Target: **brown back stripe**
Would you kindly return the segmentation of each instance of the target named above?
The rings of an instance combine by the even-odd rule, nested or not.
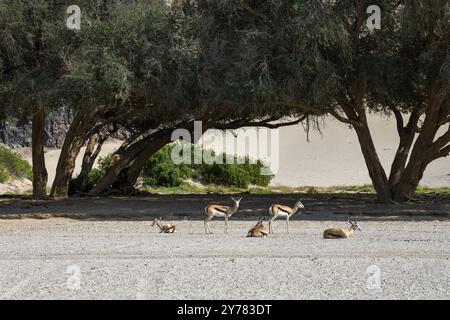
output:
[[[289,212],[279,207],[278,208],[278,209],[284,212],[289,214]]]
[[[223,213],[226,213],[226,210],[220,208],[216,208],[214,209]]]

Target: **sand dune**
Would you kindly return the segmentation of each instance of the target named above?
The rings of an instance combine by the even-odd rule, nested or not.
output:
[[[279,137],[280,165],[272,184],[290,186],[317,186],[326,187],[340,185],[358,185],[371,183],[355,132],[346,125],[332,119],[327,119],[321,133],[312,129],[307,142],[307,136],[302,126],[293,126],[280,129]],[[398,145],[398,136],[394,120],[379,116],[370,116],[369,121],[378,153],[383,165],[388,173]],[[427,186],[434,187],[450,186],[450,157],[433,162],[427,169],[422,184]],[[210,144],[217,150],[223,150],[221,140]],[[227,143],[234,139],[230,132],[226,137]]]

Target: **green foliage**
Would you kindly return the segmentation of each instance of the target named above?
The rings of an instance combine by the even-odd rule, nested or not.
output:
[[[16,1],[0,1],[0,29],[4,31],[0,35],[0,99],[9,113],[19,113],[25,115],[38,109],[45,109],[60,105],[55,88],[55,82],[61,77],[64,67],[62,51],[67,51],[68,47],[65,41],[70,33],[68,33],[64,23],[66,6],[59,1],[35,0],[37,1],[18,0]]]
[[[112,155],[108,155],[104,157],[99,158],[98,167],[92,170],[91,171],[88,176],[86,184],[83,187],[83,191],[88,191],[92,189],[100,180],[105,174],[110,163],[111,163]]]
[[[248,157],[244,158],[231,157],[231,164],[225,164],[226,155],[219,155],[223,160],[223,164],[208,164],[204,163],[200,164],[185,164],[177,165],[173,163],[171,156],[174,145],[168,145],[163,148],[148,160],[143,171],[144,185],[156,187],[177,187],[181,186],[184,180],[191,178],[197,179],[207,184],[212,184],[247,189],[250,185],[267,186],[270,182],[273,176],[261,175],[260,172],[265,166],[263,162],[258,160],[252,163]],[[191,147],[192,161],[195,154],[199,152],[208,152],[215,156],[214,152],[207,150],[202,150],[195,146]]]
[[[450,187],[442,187],[434,188],[423,186],[419,186],[416,192],[419,194],[433,194],[446,195],[450,195]]]
[[[229,187],[221,185],[207,185],[203,186],[199,185],[191,185],[187,183],[183,183],[178,187],[158,187],[146,186],[145,190],[152,193],[165,194],[240,194],[244,193],[257,194],[272,194],[270,188],[266,187],[253,187],[242,189],[244,188]]]
[[[8,181],[10,178],[10,177],[9,173],[7,169],[4,165],[0,164],[0,183],[4,183]]]
[[[84,192],[86,193],[92,190],[96,185],[105,175],[110,164],[112,159],[112,155],[111,154],[104,157],[100,157],[98,161],[98,166],[90,171],[83,185],[77,178],[71,180],[69,184],[69,195],[73,195],[77,192]]]
[[[214,184],[237,187],[240,188],[248,188],[250,184],[262,186],[267,186],[273,177],[260,174],[262,168],[264,168],[264,164],[260,161],[256,161],[253,165],[248,157],[244,158],[245,159],[235,157],[232,164],[203,164],[198,166],[198,172],[207,183]]]
[[[314,187],[309,187],[306,192],[306,193],[310,195],[317,194],[320,192]]]
[[[4,182],[10,179],[11,177],[32,179],[32,171],[31,167],[26,160],[23,159],[19,156],[8,149],[4,147],[0,147],[0,182]]]
[[[179,166],[174,164],[171,158],[172,146],[165,146],[147,161],[143,169],[144,185],[149,186],[174,187],[178,187],[182,184],[183,180],[189,178],[189,169],[185,166]]]

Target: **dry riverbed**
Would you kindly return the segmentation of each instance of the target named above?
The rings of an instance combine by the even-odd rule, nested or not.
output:
[[[0,299],[63,299],[67,298],[94,299],[226,299],[240,298],[247,299],[450,299],[450,224],[449,220],[419,219],[376,220],[361,217],[360,225],[363,230],[348,240],[322,240],[322,231],[329,226],[345,226],[345,220],[332,218],[325,220],[296,220],[291,223],[291,233],[286,235],[284,220],[276,224],[276,234],[264,239],[246,238],[246,232],[254,224],[253,220],[231,220],[231,234],[223,235],[223,221],[216,221],[211,224],[214,235],[204,235],[202,222],[198,220],[177,220],[177,234],[160,234],[145,220],[118,221],[104,220],[73,220],[64,218],[9,220],[0,220]]]

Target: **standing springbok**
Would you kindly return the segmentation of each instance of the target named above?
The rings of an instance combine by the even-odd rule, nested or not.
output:
[[[153,220],[152,227],[156,225],[155,224],[159,227],[160,231],[160,233],[174,233],[176,230],[176,225],[174,224],[167,224],[165,225],[161,224],[160,220],[163,219],[160,217]]]
[[[257,224],[252,228],[249,231],[247,235],[247,237],[264,237],[268,236],[269,232],[269,231],[265,225],[264,227],[264,222],[266,219],[267,218],[260,217]]]
[[[304,207],[300,199],[292,208],[288,206],[276,204],[272,204],[269,208],[270,217],[269,222],[269,232],[274,234],[273,229],[272,222],[273,222],[279,217],[286,217],[286,223],[287,233],[289,233],[289,221],[292,216],[299,210],[297,209],[303,209]]]
[[[356,220],[352,221],[348,220],[349,224],[351,225],[349,229],[332,228],[324,231],[323,236],[326,239],[344,239],[348,238],[353,234],[355,230],[361,231],[360,227],[358,225]]]
[[[224,217],[225,219],[225,233],[228,233],[228,219],[237,212],[240,202],[243,198],[241,197],[238,199],[230,198],[234,201],[234,205],[233,207],[217,205],[216,204],[212,204],[205,207],[205,212],[207,216],[205,220],[204,221],[205,230],[206,234],[211,234],[211,231],[209,225],[210,220],[214,217]]]

